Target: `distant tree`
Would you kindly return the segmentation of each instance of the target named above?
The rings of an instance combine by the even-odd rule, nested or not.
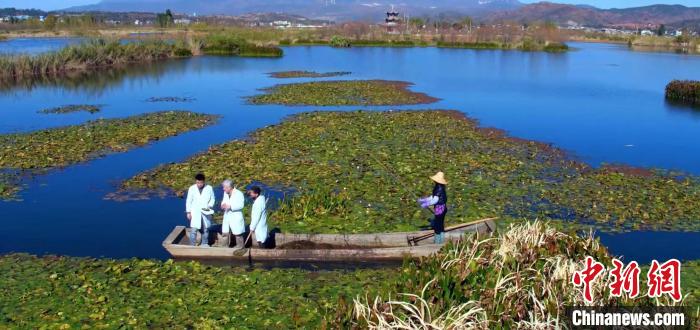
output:
[[[44,23],[44,28],[48,30],[52,30],[55,29],[56,26],[58,21],[57,17],[53,15],[49,15],[45,18]]]
[[[161,13],[157,14],[156,20],[158,24],[161,28],[164,28],[170,26],[175,23],[174,22],[174,18],[172,13],[170,9],[166,9],[165,13]]]
[[[425,20],[421,18],[415,17],[409,19],[409,25],[417,29],[422,29],[425,25]]]
[[[658,29],[657,31],[657,35],[660,36],[662,36],[666,34],[666,28],[664,24],[661,24]]]

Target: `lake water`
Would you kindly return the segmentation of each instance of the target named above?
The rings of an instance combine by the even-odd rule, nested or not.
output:
[[[695,138],[700,130],[700,110],[669,105],[664,100],[663,89],[671,79],[700,79],[700,56],[659,53],[632,52],[619,45],[595,44],[571,44],[578,49],[562,55],[533,52],[416,48],[358,48],[300,47],[286,48],[283,59],[258,59],[227,57],[198,57],[22,86],[0,86],[0,133],[20,132],[81,123],[98,117],[111,118],[163,110],[179,109],[224,115],[219,124],[128,152],[113,155],[35,178],[21,196],[24,201],[0,203],[0,217],[6,221],[0,229],[0,253],[13,251],[88,256],[166,258],[160,243],[174,225],[184,224],[184,201],[178,198],[118,203],[102,199],[122,180],[163,163],[180,161],[215,144],[242,137],[258,128],[277,123],[292,114],[312,110],[350,110],[358,107],[296,107],[247,105],[243,98],[273,84],[304,81],[308,79],[274,79],[267,76],[268,72],[288,70],[349,71],[354,73],[341,79],[378,79],[403,80],[415,83],[413,89],[441,99],[438,103],[419,107],[375,107],[371,109],[458,109],[479,120],[484,125],[504,129],[514,136],[548,142],[569,151],[579,159],[594,165],[617,162],[640,166],[673,169],[700,174],[700,147]],[[683,241],[647,232],[643,237],[645,249],[631,245],[642,237],[631,234],[602,237],[613,252],[643,262],[655,257],[662,258],[666,253],[654,248],[675,244],[677,249],[684,248],[688,241],[700,239],[700,233],[683,234]],[[37,110],[66,104],[105,104],[100,114],[42,115]],[[197,100],[189,103],[148,103],[145,99],[165,96],[191,97]],[[0,42],[0,52],[25,52],[15,41]],[[45,40],[28,40],[24,45],[29,53],[46,46]],[[688,259],[700,258],[700,251],[691,247],[683,256]]]

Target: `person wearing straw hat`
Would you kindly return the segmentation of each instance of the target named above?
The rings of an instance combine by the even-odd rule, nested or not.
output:
[[[432,224],[435,234],[434,243],[439,244],[444,243],[444,222],[447,211],[446,202],[447,204],[447,198],[446,189],[447,181],[443,172],[438,172],[429,178],[435,183],[432,194],[431,196],[419,199],[419,202],[423,208],[427,208],[433,206],[434,219],[433,219]]]

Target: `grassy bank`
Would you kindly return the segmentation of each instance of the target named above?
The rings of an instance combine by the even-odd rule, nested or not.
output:
[[[20,80],[46,76],[55,76],[69,73],[73,71],[83,71],[120,66],[133,63],[140,63],[192,55],[190,51],[178,45],[161,41],[135,42],[123,44],[117,41],[94,40],[80,45],[69,46],[60,50],[33,56],[25,55],[16,55],[0,56],[0,79],[7,80]]]
[[[347,47],[397,47],[401,48],[416,47],[430,47],[447,48],[497,50],[545,51],[548,52],[564,52],[570,50],[566,44],[559,42],[537,42],[527,39],[516,42],[482,41],[455,41],[433,40],[397,40],[388,38],[383,40],[379,39],[372,40],[362,39],[351,39],[334,36],[328,39],[299,39],[293,40],[285,39],[278,42],[283,46],[329,46],[342,48]]]
[[[552,219],[559,226],[575,227],[591,225],[609,231],[623,231],[635,229],[700,230],[700,210],[696,207],[700,194],[700,182],[693,176],[678,177],[659,172],[612,166],[594,169],[570,160],[567,154],[548,145],[511,138],[496,130],[482,128],[459,113],[447,111],[362,112],[326,112],[301,114],[281,124],[255,131],[249,139],[222,144],[178,164],[169,164],[138,175],[122,184],[124,189],[158,189],[166,187],[181,195],[189,187],[193,175],[201,171],[218,183],[229,177],[241,185],[257,181],[280,189],[296,191],[275,212],[273,224],[284,232],[373,232],[414,230],[427,224],[428,215],[416,206],[415,197],[427,194],[432,187],[428,177],[438,170],[446,171],[449,182],[449,224],[499,215],[506,222],[526,218]],[[234,167],[227,166],[231,159],[244,159]]]
[[[327,72],[323,73],[308,71],[281,71],[279,72],[273,72],[269,74],[271,77],[276,78],[282,79],[287,78],[323,78],[341,76],[352,74],[349,72]]]
[[[203,266],[198,263],[180,263],[139,260],[118,261],[103,259],[88,259],[57,257],[38,258],[25,255],[0,256],[0,271],[3,275],[0,287],[3,302],[0,306],[0,327],[19,328],[124,328],[183,329],[201,328],[280,329],[300,327],[317,328],[337,317],[333,312],[343,296],[349,304],[353,296],[380,289],[395,270],[324,271],[311,273],[296,269],[250,270],[243,268],[224,268]]]
[[[573,286],[571,280],[575,271],[583,269],[583,261],[589,255],[611,269],[611,258],[602,246],[595,240],[565,234],[537,222],[515,227],[493,238],[470,237],[466,241],[449,245],[436,256],[408,264],[400,274],[396,288],[400,295],[385,297],[361,297],[355,300],[353,320],[345,322],[344,326],[354,325],[360,328],[421,328],[420,324],[431,324],[434,328],[457,329],[467,328],[484,329],[552,329],[561,327],[566,306],[585,306],[582,288]],[[604,277],[599,277],[593,285],[593,306],[667,306],[675,304],[666,296],[655,300],[642,296],[632,299],[625,296],[618,298],[610,297],[610,290]],[[692,287],[683,282],[683,293],[693,292],[685,304],[692,307],[689,311],[697,313],[696,287]],[[644,272],[640,276],[640,292],[647,292]],[[685,264],[693,271],[693,264]]]
[[[312,105],[321,106],[344,105],[404,105],[432,103],[438,100],[422,93],[413,92],[407,89],[411,84],[406,82],[378,80],[351,80],[347,81],[325,81],[278,85],[265,90],[265,94],[250,97],[249,101],[254,104]]]
[[[173,136],[188,131],[198,129],[211,124],[215,121],[216,117],[181,111],[167,111],[120,119],[101,119],[79,125],[48,129],[28,133],[6,134],[0,136],[0,169],[23,170],[43,170],[67,166],[88,160],[110,152],[122,152],[161,139]],[[4,197],[8,197],[13,190],[2,189],[6,192]],[[6,177],[5,185],[9,185],[13,181]],[[19,177],[19,172],[14,177]]]
[[[666,99],[670,101],[692,105],[700,105],[700,81],[687,81],[674,80],[667,85],[665,91],[665,95]]]

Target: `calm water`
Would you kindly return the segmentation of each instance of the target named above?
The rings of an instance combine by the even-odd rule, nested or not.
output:
[[[376,48],[335,49],[324,47],[287,48],[284,59],[253,59],[226,57],[202,57],[133,68],[23,86],[0,86],[0,132],[22,132],[77,123],[100,117],[111,118],[169,109],[180,109],[224,115],[218,125],[163,141],[126,153],[118,154],[61,170],[36,178],[22,194],[23,202],[0,203],[0,218],[7,219],[0,229],[0,253],[12,251],[110,257],[167,257],[160,244],[173,225],[184,224],[184,200],[172,199],[117,203],[102,199],[122,180],[162,163],[181,161],[211,145],[242,137],[258,128],[277,123],[291,114],[320,108],[313,107],[250,106],[243,98],[275,83],[301,81],[306,79],[281,80],[269,78],[265,73],[284,70],[350,71],[354,74],[343,79],[388,79],[415,82],[413,89],[443,99],[437,103],[422,108],[458,109],[479,120],[484,125],[505,129],[515,136],[548,142],[570,151],[580,159],[594,165],[610,162],[675,169],[700,174],[700,145],[695,141],[700,128],[700,111],[666,104],[663,97],[664,85],[672,79],[700,79],[700,56],[634,52],[617,45],[575,44],[580,49],[566,54],[555,54],[423,48],[404,49]],[[666,255],[651,246],[674,244],[679,251],[690,241],[700,239],[700,233],[685,234],[681,240],[654,233],[642,234],[645,248],[635,247],[641,236],[629,235],[602,237],[614,252],[641,262]],[[107,105],[100,114],[40,115],[35,112],[48,107],[83,103]],[[156,96],[184,96],[196,98],[192,103],[148,103],[143,100]],[[699,249],[686,249],[685,258],[700,258]],[[18,49],[0,42],[0,52]],[[43,46],[41,41],[25,46],[34,50]],[[352,109],[357,107],[328,107],[323,110]]]

